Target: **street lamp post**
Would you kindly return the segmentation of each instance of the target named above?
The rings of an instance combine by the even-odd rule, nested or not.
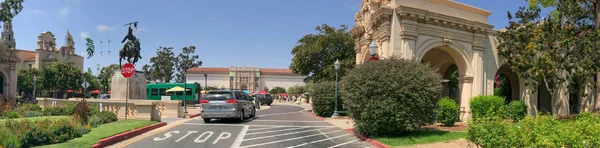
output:
[[[334,63],[335,72],[336,76],[335,87],[335,108],[334,112],[332,116],[332,118],[336,118],[339,117],[338,110],[338,72],[340,68],[340,64],[339,60],[335,60],[337,61]]]
[[[376,41],[372,41],[370,45],[369,46],[369,50],[371,57],[370,56],[369,60],[374,61],[376,61],[380,59],[377,56],[377,51],[378,47],[376,43],[374,42]]]
[[[207,89],[206,91],[207,87],[207,74],[205,73],[204,76],[205,78],[205,82],[204,89],[206,93]]]
[[[37,100],[36,96],[36,92],[37,78],[36,76],[33,76],[34,87],[33,88],[33,94],[34,100]]]
[[[188,114],[186,113],[188,113],[186,106],[187,108],[187,102],[186,104],[187,100],[186,98],[187,94],[187,69],[188,68],[184,69],[184,87],[183,94],[184,98],[183,96],[183,101],[184,113]]]

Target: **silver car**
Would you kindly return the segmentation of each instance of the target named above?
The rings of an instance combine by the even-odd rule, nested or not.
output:
[[[205,122],[209,122],[213,119],[235,119],[239,122],[243,122],[245,117],[254,118],[256,114],[255,106],[252,102],[252,98],[246,93],[242,91],[232,90],[213,90],[215,91],[210,91],[205,94],[204,98],[200,100],[201,106],[201,116]]]

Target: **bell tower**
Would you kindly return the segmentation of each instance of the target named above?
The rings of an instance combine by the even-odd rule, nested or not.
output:
[[[1,41],[3,48],[7,49],[16,48],[16,43],[14,39],[14,34],[12,29],[12,25],[11,21],[5,21],[3,25],[1,36]]]
[[[69,31],[68,29],[65,36],[65,42],[64,46],[68,48],[69,54],[72,55],[75,53],[75,48],[74,44],[75,44],[73,40],[72,36]]]

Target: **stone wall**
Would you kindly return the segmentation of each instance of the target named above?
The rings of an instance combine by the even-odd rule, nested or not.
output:
[[[136,72],[129,80],[123,77],[120,70],[115,70],[113,75],[111,79],[111,100],[125,100],[127,91],[127,84],[129,87],[129,100],[146,100],[147,98],[147,88],[146,90],[147,81],[144,73],[140,71],[136,71]]]

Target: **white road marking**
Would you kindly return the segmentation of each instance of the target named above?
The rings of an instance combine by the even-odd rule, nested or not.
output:
[[[354,140],[343,143],[329,147],[327,148],[333,148],[345,145],[351,143],[358,141],[358,139]]]
[[[274,137],[280,136],[289,135],[295,134],[308,132],[313,131],[319,130],[320,132],[320,129],[313,129],[311,130],[301,131],[289,133],[280,134],[276,135],[265,136],[261,137],[257,137],[248,139],[244,139],[243,141],[247,141],[259,139]]]
[[[215,124],[195,123],[183,123],[181,124],[188,125],[204,125],[211,126],[209,125],[218,126],[252,126],[269,127],[277,126],[282,127],[336,127],[334,126],[287,126],[271,125],[256,125],[240,124]]]
[[[187,131],[187,134],[180,138],[175,141],[176,142],[178,142],[182,140],[186,137],[193,133],[197,133],[199,131]]]
[[[231,148],[239,148],[245,135],[248,130],[249,126],[247,125],[245,126],[244,126],[240,132],[231,146]]]
[[[318,134],[308,135],[306,136],[298,137],[287,139],[275,141],[273,141],[265,143],[256,144],[252,145],[244,146],[241,148],[246,148],[260,146],[270,144],[282,142],[294,140],[299,139],[310,137],[322,135],[320,133]],[[328,132],[326,133],[331,133],[340,132],[344,130],[339,130],[335,131]]]
[[[262,117],[276,115],[292,114],[303,112],[305,111],[303,110],[295,112],[281,113],[267,114],[261,115],[256,117]]]
[[[298,121],[282,120],[254,120],[254,122],[327,122],[325,121]]]
[[[331,138],[320,130],[317,130],[324,135],[327,139],[329,139]],[[332,139],[331,142],[335,143]]]
[[[250,130],[264,130],[269,129],[282,128],[281,126],[274,126],[276,127],[271,127],[259,128],[247,129]]]
[[[261,134],[268,133],[276,132],[287,131],[301,129],[310,128],[308,127],[301,127],[297,128],[293,128],[278,130],[267,131],[263,132],[258,132],[246,134],[249,135]]]
[[[349,134],[345,134],[343,135],[337,136],[325,139],[321,139],[321,140],[314,141],[307,143],[300,144],[295,146],[285,147],[288,148],[293,148],[303,146],[309,144],[316,143],[328,140],[330,140],[342,137],[349,136],[351,135]]]

